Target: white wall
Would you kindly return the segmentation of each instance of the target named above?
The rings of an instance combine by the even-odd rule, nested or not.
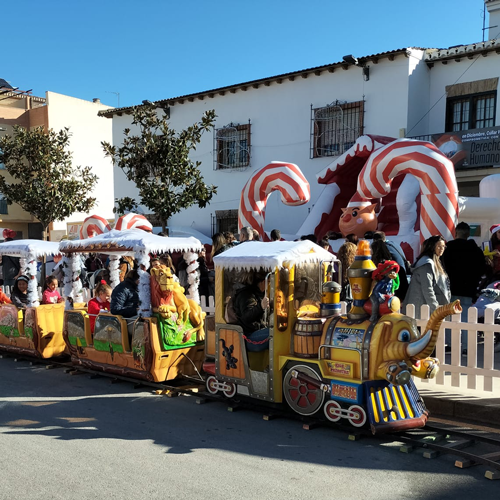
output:
[[[427,134],[429,129],[429,115],[426,114],[429,108],[431,71],[423,60],[425,55],[425,51],[416,49],[411,49],[411,54],[409,60],[409,75],[408,98],[408,121],[405,134],[409,137]]]
[[[213,171],[214,133],[205,134],[200,145],[192,155],[192,159],[203,162],[201,168],[206,183],[218,185],[218,193],[208,207],[204,209],[193,207],[173,216],[169,223],[176,226],[190,226],[206,234],[211,235],[211,214],[215,215],[215,210],[238,209],[241,191],[252,173],[272,161],[277,160],[295,163],[300,167],[311,185],[311,202],[300,207],[288,207],[281,204],[279,194],[275,193],[270,197],[266,213],[265,229],[279,228],[283,233],[293,233],[299,228],[324,186],[316,183],[316,174],[331,162],[333,158],[310,158],[311,105],[315,107],[325,106],[337,100],[351,102],[365,99],[365,133],[398,137],[400,128],[408,126],[408,84],[409,64],[407,56],[397,55],[394,61],[381,58],[378,64],[370,64],[370,80],[364,83],[361,68],[351,66],[347,71],[337,67],[333,73],[323,72],[318,76],[311,74],[305,79],[298,75],[293,82],[285,78],[282,84],[273,83],[268,87],[261,85],[257,90],[249,86],[246,91],[238,90],[233,94],[228,92],[223,96],[206,97],[202,102],[198,99],[171,107],[171,126],[178,130],[186,127],[199,120],[204,110],[215,109],[217,116],[216,129],[232,123],[244,124],[251,120],[251,167],[244,171]],[[125,179],[123,172],[115,171],[115,196],[137,196],[137,191]],[[130,126],[130,115],[115,116],[113,118],[113,139],[116,146],[123,141],[123,129]]]
[[[52,92],[47,92],[48,119],[49,127],[57,131],[65,127],[69,127],[71,135],[70,148],[73,154],[73,164],[77,166],[91,166],[93,173],[98,176],[98,183],[92,194],[97,198],[96,205],[90,212],[108,218],[113,218],[114,195],[113,188],[113,168],[110,160],[106,159],[100,141],[112,142],[112,120],[96,116],[98,111],[111,108],[100,103],[95,103]],[[54,223],[54,230],[66,230],[66,222],[82,222],[89,214],[83,213],[76,213],[66,220]]]

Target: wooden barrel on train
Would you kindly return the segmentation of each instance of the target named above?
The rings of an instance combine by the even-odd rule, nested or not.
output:
[[[301,358],[317,358],[323,330],[323,326],[327,318],[298,318],[295,325],[293,341],[294,349],[294,356]]]

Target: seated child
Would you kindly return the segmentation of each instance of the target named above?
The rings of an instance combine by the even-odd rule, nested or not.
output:
[[[29,279],[26,275],[21,275],[16,279],[13,287],[11,291],[11,295],[10,299],[15,306],[20,309],[26,309],[28,302],[28,298],[27,294]]]
[[[42,304],[54,304],[64,302],[64,299],[62,298],[57,290],[58,284],[58,280],[52,275],[46,279],[46,283],[45,288],[42,295]]]
[[[112,288],[107,284],[105,280],[101,280],[95,289],[94,294],[94,298],[88,302],[88,310],[90,325],[91,333],[94,333],[96,319],[97,315],[101,312],[110,312],[110,301],[112,290]]]

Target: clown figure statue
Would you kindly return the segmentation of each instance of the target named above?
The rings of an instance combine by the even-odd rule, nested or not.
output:
[[[399,286],[399,278],[398,274],[399,270],[399,266],[395,261],[387,260],[378,264],[377,269],[373,271],[372,278],[375,282],[375,285],[370,296],[371,310],[370,321],[373,322],[378,321],[380,305],[383,304],[391,298]]]

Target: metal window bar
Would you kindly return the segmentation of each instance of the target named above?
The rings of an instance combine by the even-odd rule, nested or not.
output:
[[[225,232],[231,232],[234,234],[238,233],[238,209],[233,209],[231,210],[226,210],[216,211],[216,232],[224,233]]]
[[[311,108],[311,158],[330,156],[339,156],[345,153],[355,142],[358,137],[363,134],[363,118],[364,101],[350,103],[338,101],[335,101],[329,105],[321,108]]]
[[[245,170],[250,166],[251,150],[251,143],[250,139],[251,127],[250,122],[246,125],[230,124],[222,128],[216,130],[214,136],[214,169],[228,169]]]

